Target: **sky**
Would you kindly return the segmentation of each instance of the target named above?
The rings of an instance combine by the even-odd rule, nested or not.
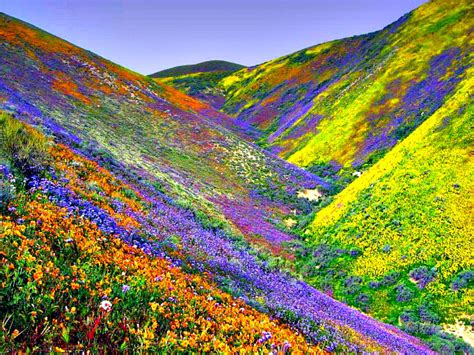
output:
[[[426,1],[422,0],[0,0],[0,11],[23,20],[139,73],[148,74],[174,66],[217,59],[230,61],[249,66],[258,64],[326,41],[379,30]]]

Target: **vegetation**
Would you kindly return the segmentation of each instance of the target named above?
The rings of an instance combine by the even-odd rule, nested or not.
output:
[[[468,314],[473,312],[469,302],[473,295],[469,283],[474,257],[471,246],[474,235],[471,219],[473,178],[472,173],[473,164],[470,149],[474,140],[469,128],[474,106],[464,101],[473,82],[469,79],[459,86],[455,95],[439,110],[405,140],[334,198],[333,202],[318,213],[309,231],[312,247],[301,263],[302,270],[316,286],[330,290],[337,297],[383,320],[400,326],[410,332],[428,340],[438,351],[471,351],[462,347],[457,340],[442,333],[440,325],[461,321],[469,324]],[[429,316],[419,316],[429,311]],[[405,314],[417,315],[404,318]]]
[[[10,160],[11,164],[23,174],[27,176],[40,173],[47,168],[49,159],[48,150],[49,149],[48,142],[42,134],[25,125],[19,121],[4,113],[0,113],[0,158],[3,160]]]
[[[188,274],[167,259],[151,255],[136,245],[129,245],[117,235],[120,226],[129,229],[139,224],[137,215],[132,214],[143,206],[143,196],[131,187],[123,184],[93,163],[73,154],[64,147],[53,146],[50,155],[53,167],[42,180],[37,176],[30,176],[29,183],[9,199],[8,206],[0,215],[0,254],[1,266],[0,311],[2,322],[0,329],[0,350],[4,352],[19,351],[61,352],[88,349],[94,351],[201,351],[233,352],[237,349],[254,352],[273,350],[283,352],[290,350],[319,352],[316,347],[311,348],[302,336],[296,334],[288,327],[250,308],[242,301],[225,294],[205,275]],[[68,209],[69,195],[57,198],[45,187],[54,181],[63,182],[79,196],[82,212]],[[113,232],[104,228],[107,212],[112,215],[116,223]],[[2,115],[12,126],[16,123],[29,132],[38,132],[7,115]],[[91,203],[101,207],[91,214]],[[262,338],[266,334],[270,334],[272,342]],[[130,212],[119,212],[127,207]],[[100,220],[95,217],[97,213],[101,214]],[[21,179],[19,171],[15,177]],[[6,167],[2,166],[4,175]]]
[[[251,353],[324,352],[356,353],[363,352],[429,353],[429,348],[444,353],[473,353],[452,328],[471,325],[474,273],[472,212],[474,183],[472,151],[473,79],[471,40],[472,7],[468,1],[432,0],[379,32],[318,45],[255,67],[230,72],[219,70],[205,63],[184,74],[157,80],[139,75],[22,22],[0,13],[0,110],[0,136],[0,352],[121,351]]]

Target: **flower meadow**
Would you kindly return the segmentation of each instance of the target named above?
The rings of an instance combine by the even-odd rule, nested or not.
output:
[[[96,164],[75,154],[63,146],[52,145],[51,150],[51,163],[43,177],[33,175],[26,177],[9,158],[1,164],[2,178],[2,191],[7,191],[6,186],[11,186],[8,204],[2,206],[0,233],[2,282],[0,291],[2,323],[0,331],[0,345],[2,352],[20,350],[61,352],[84,349],[133,351],[142,350],[183,351],[252,352],[267,351],[285,353],[291,349],[296,352],[323,352],[320,348],[308,344],[303,336],[280,322],[247,306],[243,301],[219,290],[207,274],[187,273],[160,250],[165,248],[145,240],[135,232],[145,222],[138,217],[149,202],[130,187],[121,183]],[[13,121],[9,116],[2,116],[5,121]],[[156,245],[153,250],[147,246]]]
[[[0,352],[96,352],[329,353],[471,353],[473,348],[448,331],[451,324],[472,325],[473,254],[472,204],[472,56],[469,45],[471,11],[467,1],[456,4],[437,0],[422,6],[379,32],[323,44],[257,66],[227,73],[184,76],[163,80],[142,76],[2,13],[0,19]]]
[[[400,325],[418,336],[428,338],[443,352],[460,351],[456,340],[450,345],[449,336],[442,334],[440,324],[455,324],[458,320],[470,325],[472,312],[472,283],[474,230],[472,224],[472,190],[474,186],[471,151],[472,139],[469,134],[473,113],[473,104],[464,100],[472,86],[472,68],[469,68],[471,78],[458,87],[456,94],[415,132],[335,198],[330,205],[318,213],[308,232],[313,246],[301,264],[318,288],[329,288],[346,302],[376,314],[383,320]],[[325,269],[316,271],[311,267],[318,260],[324,261]]]
[[[213,219],[226,224],[235,232],[278,254],[286,254],[282,242],[291,240],[292,236],[282,234],[279,227],[292,209],[303,215],[311,210],[311,203],[297,197],[297,190],[318,188],[329,191],[330,184],[317,176],[272,155],[222,128],[231,118],[170,87],[155,83],[152,79],[136,74],[37,29],[33,29],[20,21],[2,15],[0,23],[0,101],[4,109],[19,116],[28,123],[42,127],[44,131],[88,154],[100,157],[105,164],[126,166],[130,173],[160,187],[185,205],[190,205]],[[248,211],[244,222],[240,213],[242,209]]]
[[[220,92],[221,98],[215,106],[236,119],[235,129],[246,132],[261,144],[291,162],[315,171],[325,170],[331,178],[337,179],[370,166],[435,112],[454,91],[457,84],[466,77],[465,72],[471,61],[472,3],[467,0],[434,0],[421,6],[379,31],[320,44],[252,67],[242,69],[206,86],[194,75],[165,78],[164,82],[199,98],[210,92]]]
[[[14,180],[11,167],[3,166],[4,180],[19,187],[2,215],[2,244],[5,282],[2,286],[2,312],[5,316],[3,340],[15,340],[19,346],[47,346],[68,349],[93,346],[108,348],[119,342],[124,349],[177,349],[229,351],[237,348],[250,351],[263,347],[276,350],[286,348],[308,350],[306,341],[329,349],[354,349],[355,344],[377,350],[379,341],[388,347],[398,347],[397,340],[385,326],[367,318],[367,326],[360,321],[353,323],[358,331],[369,331],[369,337],[364,344],[354,331],[338,321],[363,316],[339,304],[341,314],[333,319],[322,308],[333,302],[336,310],[337,303],[328,298],[320,300],[309,298],[303,306],[315,308],[313,317],[304,317],[298,305],[305,288],[303,284],[269,267],[246,250],[234,245],[225,235],[205,230],[195,221],[192,213],[172,204],[169,199],[158,200],[146,197],[131,187],[121,183],[96,164],[75,154],[64,146],[51,147],[53,163],[44,177],[32,176],[20,183],[21,174]],[[293,325],[299,328],[301,336],[273,319],[248,307],[244,301],[279,318],[285,318],[285,313],[293,313]],[[213,280],[237,293],[243,295],[236,299],[212,286]],[[232,338],[225,333],[225,329],[232,333],[239,329],[245,341],[236,335],[235,348],[229,347]],[[215,331],[224,331],[220,344],[211,330],[213,321]],[[216,273],[208,277],[197,275],[196,271]],[[174,324],[175,312],[184,315]],[[407,343],[414,342],[414,347],[423,346],[408,337]],[[142,304],[150,304],[150,309],[144,313]],[[278,340],[278,326],[285,338]],[[229,307],[227,318],[214,318],[226,315],[224,307]],[[247,314],[262,318],[251,320],[246,318]],[[248,334],[246,326],[256,329]],[[194,338],[202,334],[201,341]],[[226,328],[224,319],[230,322]]]
[[[309,215],[295,215],[292,229],[305,240],[293,241],[296,270],[308,283],[337,299],[427,341],[432,348],[445,353],[472,352],[473,338],[473,227],[472,121],[473,7],[471,1],[434,1],[426,3],[380,31],[321,44],[259,65],[237,71],[212,84],[212,92],[221,92],[222,110],[236,119],[235,129],[245,131],[260,145],[322,177],[330,184]],[[211,90],[199,91],[199,78],[194,76],[166,78],[166,83],[196,96]],[[468,329],[463,336],[468,345],[455,335],[444,332],[458,322]]]
[[[78,349],[82,347],[108,349],[119,343],[123,349],[191,350],[232,352],[238,349],[247,352],[265,350],[302,352],[398,349],[428,350],[423,344],[399,331],[369,318],[337,302],[294,278],[271,267],[248,247],[234,241],[222,231],[204,229],[192,212],[174,204],[171,199],[155,193],[153,197],[119,181],[95,163],[74,153],[65,146],[55,145],[51,147],[52,164],[45,176],[13,177],[11,167],[3,166],[4,180],[19,187],[2,214],[2,244],[5,282],[2,288],[3,338],[6,344],[13,339],[19,348],[36,345],[40,349]],[[281,324],[282,319],[291,326]]]
[[[119,347],[121,351],[153,350],[174,351],[258,352],[263,350],[284,353],[289,349],[299,352],[321,352],[318,348],[309,346],[303,337],[275,320],[250,308],[241,301],[221,292],[205,277],[187,274],[165,259],[150,257],[142,251],[98,230],[96,225],[79,216],[71,216],[67,210],[52,203],[42,193],[36,193],[30,199],[17,201],[8,207],[16,213],[1,216],[2,276],[1,313],[4,317],[0,335],[2,351],[23,350],[63,352],[83,349],[110,350]],[[271,341],[261,340],[262,334],[271,334]]]

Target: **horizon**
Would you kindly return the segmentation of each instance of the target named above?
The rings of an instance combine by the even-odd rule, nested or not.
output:
[[[211,60],[223,60],[247,66],[253,66],[290,53],[325,42],[379,30],[427,1],[420,0],[405,0],[377,6],[377,0],[340,0],[336,2],[321,0],[270,1],[264,0],[255,3],[249,0],[233,1],[222,3],[216,0],[205,0],[198,3],[189,0],[131,1],[106,0],[101,2],[72,0],[68,1],[44,0],[33,1],[20,0],[10,3],[1,3],[0,11],[26,22],[139,73],[147,75],[176,66],[200,63]]]

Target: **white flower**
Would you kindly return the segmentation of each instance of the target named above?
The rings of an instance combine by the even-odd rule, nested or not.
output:
[[[111,301],[103,300],[100,305],[100,309],[105,310],[103,311],[110,312],[112,309],[112,303],[110,302]]]

